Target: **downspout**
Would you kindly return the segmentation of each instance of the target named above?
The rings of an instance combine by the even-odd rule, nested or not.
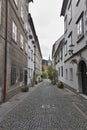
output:
[[[6,6],[5,19],[5,54],[4,67],[4,83],[3,96],[3,102],[5,102],[6,98],[6,91],[7,77],[7,37],[8,23],[8,0],[6,0]]]

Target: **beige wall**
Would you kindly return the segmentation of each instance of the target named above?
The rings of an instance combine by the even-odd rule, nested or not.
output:
[[[22,67],[23,71],[28,67],[27,66],[27,54],[25,52],[25,43],[28,43],[28,38],[27,33],[25,29],[25,23],[29,22],[28,21],[28,11],[26,5],[26,0],[18,0],[18,7],[15,5],[14,0],[8,0],[8,36],[7,40],[8,38],[7,47],[7,92],[13,90],[14,86],[16,88],[20,86],[20,84],[22,85],[23,83],[20,83],[19,79],[20,77],[20,70]],[[2,16],[0,28],[0,87],[2,88],[1,92],[2,92],[4,83],[3,82],[4,76],[3,78],[4,70],[4,53],[5,39],[4,41],[5,37],[5,15],[6,15],[5,11],[6,7],[5,4],[5,0],[2,0]],[[12,87],[11,84],[11,66],[14,65],[16,66],[16,85],[15,83]],[[18,31],[17,32],[18,36],[17,34],[17,42],[13,42],[15,41],[12,39],[12,21],[14,21],[17,26]],[[23,51],[20,47],[20,34],[22,34],[24,39],[24,48]],[[20,15],[20,9],[21,5],[23,5],[24,13],[24,22],[21,20]]]

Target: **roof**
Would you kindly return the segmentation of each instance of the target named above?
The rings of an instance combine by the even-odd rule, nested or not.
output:
[[[55,43],[53,46],[52,51],[52,58],[54,56],[61,43],[64,39],[64,35],[62,35]]]
[[[66,8],[69,0],[63,0],[62,9],[61,10],[61,14],[59,15],[64,16],[65,14]]]

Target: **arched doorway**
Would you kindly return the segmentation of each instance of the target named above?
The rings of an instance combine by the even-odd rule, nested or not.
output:
[[[79,74],[79,80],[80,86],[84,95],[85,93],[87,96],[87,70],[86,63],[84,61],[80,61],[78,68],[79,66],[79,72],[80,76]]]

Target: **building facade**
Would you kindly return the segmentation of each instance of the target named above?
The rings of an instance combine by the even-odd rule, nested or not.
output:
[[[58,63],[57,66],[58,71],[59,75],[59,79],[65,83],[68,86],[76,91],[84,94],[87,95],[87,0],[63,0],[63,3],[61,11],[61,16],[65,17],[64,18],[64,42],[65,40],[63,47],[63,53],[65,54],[61,54],[64,56],[63,64],[62,62],[62,67],[60,67],[58,66],[61,66],[61,63]],[[59,68],[61,69],[59,70],[58,68]],[[61,75],[62,77],[62,78],[60,77]]]
[[[34,49],[35,41],[33,32],[33,28],[34,26],[33,21],[31,15],[32,14],[28,14],[28,20],[29,24],[28,25],[29,35],[28,39],[29,37],[28,42],[28,85],[29,83],[31,87],[32,83],[32,82],[34,75],[34,68],[35,70],[34,65]]]
[[[35,40],[36,38],[35,43],[35,52],[34,50],[35,54],[35,63],[34,61],[35,65],[35,73],[34,73],[37,81],[41,78],[42,70],[42,55],[40,46],[39,41],[37,35],[36,37]]]
[[[53,65],[56,70],[58,73],[58,80],[62,81],[63,80],[63,76],[64,62],[64,46],[65,40],[64,39],[64,35],[62,36],[57,40],[53,46],[52,55]]]
[[[40,46],[38,38],[36,32],[33,20],[31,16],[31,14],[29,14],[29,21],[30,27],[29,36],[30,36],[29,40],[30,38],[29,43],[31,41],[32,42],[31,45],[32,46],[31,49],[32,47],[31,51],[31,55],[32,59],[31,57],[31,62],[29,62],[30,65],[32,61],[31,71],[32,69],[32,75],[34,79],[35,77],[37,81],[39,76],[40,78],[42,71],[42,55]]]
[[[28,42],[28,27],[27,29],[28,21],[28,5],[30,1],[22,0],[1,0],[0,3],[0,62],[1,60],[0,67],[0,101],[5,101],[6,98],[8,98],[18,91],[22,85],[27,84],[27,74],[28,54],[27,50]]]

